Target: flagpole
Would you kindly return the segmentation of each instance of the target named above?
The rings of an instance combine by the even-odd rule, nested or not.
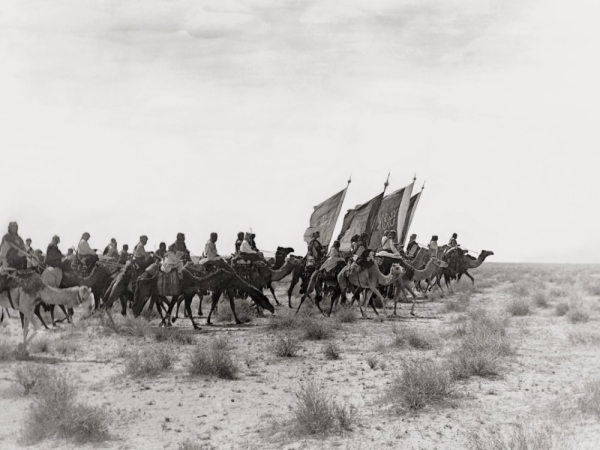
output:
[[[334,226],[334,231],[337,224],[342,208],[348,188],[351,183],[352,172],[348,180],[346,188],[344,190],[341,201],[340,201],[336,211],[336,223]],[[328,243],[327,246],[328,248],[330,243]],[[333,240],[333,235],[332,238]]]

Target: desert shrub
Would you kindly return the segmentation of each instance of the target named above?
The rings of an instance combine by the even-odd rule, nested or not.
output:
[[[149,322],[145,319],[141,317],[136,318],[129,316],[122,318],[122,322],[118,324],[118,334],[137,337],[144,337],[152,335],[152,328]]]
[[[568,295],[567,291],[562,288],[554,287],[548,291],[548,293],[549,297],[553,299],[563,298],[567,296]]]
[[[588,295],[595,296],[600,296],[600,283],[588,283],[585,287],[585,291],[586,291]]]
[[[424,350],[433,348],[433,343],[431,337],[425,333],[412,327],[400,327],[394,326],[393,329],[394,339],[393,341],[394,345],[401,347],[408,345],[414,348]]]
[[[294,314],[289,315],[273,317],[271,322],[269,323],[268,328],[271,330],[293,330],[299,328],[302,322],[301,318]]]
[[[542,290],[538,289],[533,293],[531,297],[533,302],[535,306],[542,308],[546,308],[550,305],[548,305],[546,293]]]
[[[386,393],[386,401],[391,402],[397,411],[406,410],[418,410],[431,403],[438,403],[447,399],[452,395],[451,378],[447,367],[443,365],[430,360],[410,360],[403,362],[401,374],[395,378]]]
[[[506,307],[507,312],[512,316],[525,316],[530,314],[531,310],[530,302],[526,298],[520,297],[516,297],[511,299],[508,303]]]
[[[568,311],[566,315],[569,322],[573,324],[577,323],[581,323],[588,322],[589,318],[589,314],[580,306],[576,306]]]
[[[537,420],[524,420],[512,425],[506,425],[487,428],[478,428],[468,435],[468,444],[467,448],[470,450],[537,450],[564,449],[575,448],[570,443],[557,424],[547,423],[541,422]]]
[[[569,310],[569,304],[565,302],[561,302],[555,306],[555,314],[558,316],[564,316]]]
[[[356,317],[352,308],[348,307],[342,307],[338,309],[338,310],[335,314],[335,320],[340,323],[352,323],[356,321]]]
[[[77,348],[77,344],[71,341],[61,339],[56,342],[55,341],[54,347],[55,351],[65,356],[75,352],[76,348]]]
[[[192,376],[215,376],[224,379],[236,379],[238,375],[239,369],[232,359],[230,354],[230,350],[211,346],[208,349],[198,344],[191,353],[188,364],[188,373]]]
[[[281,357],[294,357],[298,352],[301,348],[300,342],[299,338],[295,335],[290,333],[285,333],[276,335],[273,341],[270,345],[271,350],[276,356]]]
[[[14,354],[13,350],[9,344],[2,339],[0,339],[0,361],[10,361],[14,359]]]
[[[45,366],[37,364],[26,364],[26,365],[17,367],[14,372],[14,375],[17,382],[19,384],[23,387],[25,395],[28,395],[35,386],[39,384],[39,382],[51,376],[50,371]]]
[[[127,374],[137,378],[146,377],[153,377],[171,368],[175,362],[177,358],[172,348],[168,346],[159,346],[161,347],[147,348],[130,353],[126,358],[125,365],[125,371]]]
[[[305,435],[311,435],[326,434],[332,432],[336,432],[351,431],[355,423],[356,411],[354,407],[340,404],[333,399],[331,395],[324,390],[319,389],[314,382],[310,382],[302,385],[296,395],[296,401],[292,408],[292,416],[293,424],[298,434]]]
[[[177,448],[177,450],[212,450],[214,447],[211,446],[210,443],[200,443],[188,438],[188,439],[185,440],[181,442]]]
[[[600,380],[596,380],[589,383],[585,386],[583,395],[579,398],[578,402],[578,406],[581,412],[585,414],[591,414],[596,416],[600,418]]]
[[[341,356],[341,350],[337,344],[335,342],[331,341],[326,344],[323,348],[323,352],[327,360],[339,360]]]
[[[100,408],[87,405],[77,401],[76,388],[69,379],[58,372],[39,381],[32,391],[35,395],[34,401],[24,419],[24,425],[22,431],[22,439],[25,444],[31,445],[50,438],[65,439],[79,444],[103,441],[109,438],[106,412]]]
[[[255,316],[255,310],[248,301],[241,299],[235,299],[235,305],[236,315],[241,322],[246,323],[250,322]],[[232,322],[235,320],[229,303],[220,305],[216,315],[219,322]]]
[[[374,355],[369,355],[366,360],[367,363],[371,369],[375,369],[378,365],[379,363],[379,359]]]
[[[333,334],[330,323],[327,323],[323,321],[317,320],[305,319],[302,324],[302,328],[304,333],[304,338],[310,340],[325,340],[331,338]]]
[[[443,311],[446,312],[463,312],[467,309],[468,303],[468,302],[461,301],[461,297],[459,295],[459,298],[446,300],[443,304]]]
[[[502,336],[505,336],[507,332],[508,321],[508,317],[504,315],[492,314],[485,309],[481,308],[477,308],[469,311],[468,316],[470,319],[468,326],[469,331],[476,331],[479,329],[485,329]]]
[[[230,350],[232,347],[231,343],[228,337],[226,336],[221,335],[221,336],[214,337],[210,343],[210,347],[215,350]]]
[[[50,351],[50,344],[48,339],[44,337],[42,337],[31,342],[31,343],[28,347],[31,352],[34,353],[46,353]]]
[[[190,345],[195,342],[193,336],[189,334],[170,328],[161,327],[154,330],[154,337],[157,342],[164,342],[180,344],[185,345]]]
[[[519,298],[523,298],[528,297],[530,292],[529,287],[524,284],[520,283],[516,284],[513,284],[510,288],[510,293],[511,293],[513,297]]]
[[[581,332],[583,331],[579,331],[568,334],[568,339],[571,344],[578,345],[596,345],[600,344],[600,333],[587,331]]]

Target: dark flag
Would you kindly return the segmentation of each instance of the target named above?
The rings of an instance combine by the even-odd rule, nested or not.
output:
[[[340,251],[350,251],[351,246],[350,242],[353,235],[366,233],[370,236],[373,230],[382,201],[384,193],[383,192],[364,204],[359,205],[354,209],[348,211],[345,216],[341,232],[342,237],[340,241]]]
[[[328,247],[332,237],[335,226],[341,210],[348,186],[344,189],[315,207],[309,222],[309,228],[305,231],[304,238],[305,242],[310,242],[313,233],[317,231],[321,232],[319,240],[324,247]],[[347,182],[349,186],[350,181]]]
[[[383,199],[374,227],[371,237],[369,247],[373,249],[380,247],[383,234],[386,230],[392,230],[396,231],[399,238],[402,233],[402,229],[404,225],[407,211],[409,207],[410,198],[414,184],[414,182],[407,186],[390,194]]]
[[[415,195],[411,197],[405,219],[401,235],[399,232],[399,247],[404,245],[407,236],[416,210],[422,193],[422,189],[420,192]]]

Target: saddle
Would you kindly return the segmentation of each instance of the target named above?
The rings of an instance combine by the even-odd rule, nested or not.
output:
[[[170,296],[179,295],[180,293],[179,279],[178,275],[177,270],[172,270],[171,272],[167,273],[159,271],[157,275],[157,291],[159,295],[166,296]]]

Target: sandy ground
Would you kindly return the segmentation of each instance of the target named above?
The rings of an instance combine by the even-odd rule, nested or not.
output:
[[[600,442],[600,421],[577,413],[576,405],[586,382],[600,379],[600,341],[584,342],[582,336],[597,336],[600,332],[600,293],[592,288],[600,285],[600,267],[525,266],[488,264],[473,273],[481,287],[472,292],[464,281],[454,294],[417,304],[417,318],[408,317],[409,304],[401,304],[400,319],[361,320],[348,324],[337,324],[332,318],[314,317],[335,327],[334,339],[343,351],[341,361],[328,361],[322,353],[324,342],[304,340],[297,358],[277,358],[269,348],[276,333],[267,327],[272,317],[260,318],[240,327],[222,322],[194,333],[187,319],[180,319],[175,326],[193,334],[196,343],[206,346],[214,336],[227,336],[240,369],[240,379],[190,378],[184,367],[193,345],[175,345],[178,361],[174,368],[156,378],[134,379],[123,372],[128,350],[159,345],[151,339],[104,333],[97,320],[85,327],[62,325],[59,329],[40,333],[35,339],[49,339],[49,352],[31,354],[35,361],[69,374],[78,387],[81,400],[105,408],[113,438],[103,443],[83,446],[111,449],[176,449],[188,437],[205,448],[242,449],[346,449],[396,448],[415,449],[466,449],[469,434],[493,425],[508,425],[559,414],[565,430],[587,443]],[[458,342],[452,333],[465,313],[445,312],[444,302],[462,295],[469,295],[469,308],[483,307],[502,313],[520,286],[547,292],[550,308],[532,308],[531,315],[510,318],[509,331],[518,347],[516,355],[508,359],[499,376],[488,378],[475,377],[456,384],[456,400],[445,406],[429,406],[417,413],[394,413],[383,401],[387,389],[407,358],[444,359]],[[338,399],[357,408],[357,423],[353,431],[314,438],[299,436],[291,432],[290,411],[300,384],[312,379]],[[15,368],[25,362],[0,362],[0,449],[20,448],[19,439],[23,419],[32,401],[13,380]],[[414,327],[426,333],[434,344],[431,350],[393,347],[393,327]],[[562,301],[573,301],[572,292],[579,292],[579,299],[591,317],[587,323],[570,323],[566,316],[556,316],[554,306]],[[0,338],[16,346],[20,336],[20,322],[13,316],[0,327]],[[46,441],[31,448],[78,448],[82,446],[59,441]],[[76,347],[62,355],[56,344],[68,339]],[[366,361],[373,355],[385,366],[371,369]],[[287,284],[285,280],[278,285],[278,296],[282,301]],[[276,309],[277,316],[291,313],[287,306]]]

